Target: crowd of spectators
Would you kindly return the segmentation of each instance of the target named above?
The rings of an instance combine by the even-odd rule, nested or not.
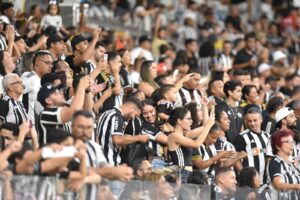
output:
[[[28,199],[28,191],[15,191],[11,179],[18,175],[45,177],[55,177],[62,183],[68,183],[63,189],[76,192],[86,189],[72,198],[79,199],[150,199],[155,200],[206,199],[202,186],[211,186],[210,199],[262,200],[279,199],[300,200],[300,63],[300,6],[297,0],[186,0],[180,1],[164,0],[99,0],[84,2],[90,4],[86,17],[94,17],[103,20],[115,19],[124,25],[124,30],[115,30],[100,26],[95,28],[88,24],[83,11],[78,26],[64,27],[64,20],[60,12],[60,1],[50,0],[46,11],[39,5],[31,6],[30,13],[20,12],[13,3],[4,2],[0,3],[0,150],[0,169],[4,199]],[[65,199],[64,191],[49,199]],[[143,34],[138,36],[129,32],[126,27]],[[141,188],[140,182],[150,182]]]

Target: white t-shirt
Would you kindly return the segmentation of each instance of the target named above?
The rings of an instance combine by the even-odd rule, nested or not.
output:
[[[37,101],[37,95],[41,86],[41,80],[39,76],[33,71],[29,72],[24,72],[21,76],[21,78],[25,87],[23,94],[22,100],[25,107],[28,111],[29,119],[33,122],[31,123],[35,123],[35,118],[34,111],[35,105]]]
[[[63,24],[62,23],[62,17],[60,15],[50,16],[52,15],[47,15],[43,17],[40,24],[43,29],[43,30],[47,28],[49,26],[53,26],[57,28],[57,32],[61,28]]]

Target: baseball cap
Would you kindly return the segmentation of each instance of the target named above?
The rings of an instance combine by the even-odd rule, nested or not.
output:
[[[283,52],[278,50],[279,51],[275,51],[273,54],[273,61],[275,62],[281,59],[286,58],[286,56]]]
[[[71,45],[73,50],[74,51],[77,44],[79,44],[79,43],[87,40],[83,35],[79,34],[74,36],[69,40],[71,41]]]
[[[66,42],[67,40],[67,38],[62,38],[56,34],[52,35],[50,35],[47,40],[46,43],[48,50],[53,42],[54,43],[62,41]]]
[[[270,70],[271,68],[271,66],[269,64],[263,63],[259,65],[258,68],[258,72],[261,73],[267,70]]]
[[[143,43],[143,42],[147,41],[151,42],[151,38],[146,35],[141,35],[143,36],[140,36],[139,40],[139,44]]]
[[[42,87],[43,85],[51,83],[56,80],[60,78],[59,77],[56,73],[48,73],[44,75],[41,79],[41,83]]]
[[[46,101],[45,103],[46,98],[48,98],[51,94],[60,89],[60,88],[61,87],[57,86],[52,85],[54,84],[48,83],[44,85],[40,88],[40,89],[37,96],[37,100],[44,106],[46,105]]]
[[[7,16],[2,15],[1,17],[0,15],[0,23],[9,24],[10,24],[9,20]]]
[[[6,10],[12,7],[13,7],[15,6],[11,3],[7,2],[3,3],[2,3],[0,7],[0,10],[2,14],[5,10]]]
[[[288,107],[283,107],[285,108],[282,108],[276,112],[275,116],[276,122],[278,122],[282,120],[282,119],[286,117],[290,114],[294,112],[293,109],[292,109]]]

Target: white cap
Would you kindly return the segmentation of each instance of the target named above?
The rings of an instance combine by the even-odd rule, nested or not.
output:
[[[275,51],[273,54],[273,61],[275,62],[281,59],[286,58],[286,56],[283,52],[278,50],[279,51]]]
[[[290,114],[294,112],[291,108],[287,107],[283,107],[285,108],[282,108],[276,112],[275,116],[276,122],[278,122],[282,120],[282,119],[286,117]]]
[[[7,16],[1,15],[0,17],[0,21],[7,24],[10,24],[9,20]]]
[[[258,72],[261,73],[272,68],[271,67],[269,64],[263,63],[259,65],[258,68]]]

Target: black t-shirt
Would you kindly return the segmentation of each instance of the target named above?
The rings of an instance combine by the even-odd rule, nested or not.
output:
[[[236,64],[240,64],[245,63],[250,61],[255,54],[254,53],[250,54],[244,49],[243,49],[239,51],[235,57],[234,63]],[[256,68],[253,67],[249,65],[250,66],[245,67],[244,69],[248,71],[249,73],[254,74],[254,73],[256,69]]]
[[[230,16],[227,16],[225,20],[225,24],[228,25],[226,24],[231,24],[235,29],[241,32],[242,32],[241,24],[241,20],[239,16],[234,17]]]
[[[157,107],[157,113],[162,113],[170,116],[172,112],[174,109],[174,104],[171,102],[165,101],[161,101]]]
[[[261,129],[271,135],[276,131],[276,121],[273,119],[268,115],[263,119],[263,122],[261,126]]]
[[[225,133],[226,135],[227,140],[231,143],[234,143],[237,135],[240,133],[243,125],[243,110],[241,107],[231,108],[226,102],[222,102],[217,105],[216,110],[222,110],[226,112],[230,121],[230,126],[229,130]]]
[[[150,139],[149,144],[148,142],[148,147],[152,148],[155,156],[158,156],[163,154],[160,144],[157,142],[156,141],[157,137],[162,133],[156,124],[153,124],[149,122],[145,121],[144,121],[142,125],[141,133],[144,134],[148,135]]]

